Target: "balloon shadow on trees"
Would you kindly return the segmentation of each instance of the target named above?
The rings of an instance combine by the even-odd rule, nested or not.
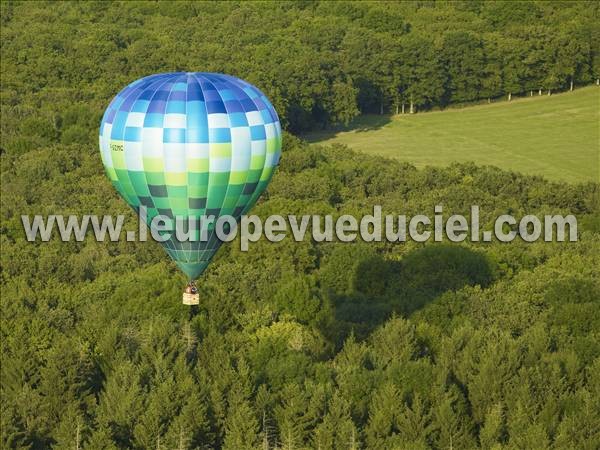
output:
[[[458,290],[468,285],[486,287],[492,283],[494,270],[492,264],[484,254],[457,245],[437,244],[424,247],[409,253],[399,261],[390,261],[375,253],[362,258],[357,257],[355,264],[347,265],[349,271],[340,273],[340,279],[347,279],[347,289],[340,290],[338,286],[328,286],[328,280],[324,280],[325,293],[331,307],[331,321],[322,331],[339,346],[351,332],[359,340],[367,337],[374,329],[385,321],[394,313],[407,317],[434,301],[446,292]],[[344,256],[352,258],[346,251]]]

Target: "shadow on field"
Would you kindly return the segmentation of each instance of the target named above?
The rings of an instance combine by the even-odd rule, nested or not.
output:
[[[400,261],[389,261],[377,255],[362,260],[348,276],[352,287],[349,293],[344,294],[328,293],[332,308],[332,326],[322,332],[339,344],[352,332],[358,340],[364,339],[378,326],[388,319],[392,312],[407,317],[436,299],[445,292],[458,290],[467,285],[479,285],[486,288],[493,280],[493,270],[491,264],[484,255],[461,246],[441,244],[424,247],[408,254]]]
[[[309,142],[313,143],[329,139],[341,132],[348,132],[352,131],[357,132],[364,132],[378,130],[391,122],[392,115],[386,114],[382,115],[374,114],[364,114],[357,117],[347,125],[340,125],[316,131],[310,132],[301,137]]]

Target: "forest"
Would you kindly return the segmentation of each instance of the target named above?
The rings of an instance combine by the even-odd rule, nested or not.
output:
[[[323,146],[305,143],[296,133],[346,122],[361,112],[421,111],[519,95],[538,95],[596,82],[600,74],[598,4],[593,2],[297,2],[143,2],[1,3],[1,101],[0,406],[1,448],[19,449],[476,449],[596,449],[600,447],[600,182],[570,184],[469,163],[419,169],[410,164],[356,153],[339,144]],[[285,128],[281,163],[270,186],[252,212],[264,218],[272,214],[368,214],[376,204],[391,214],[433,214],[435,205],[468,217],[472,204],[479,204],[481,229],[489,229],[500,214],[574,214],[578,220],[578,242],[493,242],[434,243],[258,241],[243,253],[236,242],[225,244],[198,283],[201,301],[194,309],[181,305],[182,275],[156,242],[97,242],[90,236],[82,242],[27,242],[21,221],[22,214],[125,214],[132,230],[137,226],[134,215],[104,175],[98,148],[98,126],[104,110],[118,90],[143,75],[180,70],[227,72],[254,83],[272,99]]]
[[[424,1],[402,2],[247,2],[123,2],[37,3],[36,8],[26,3],[2,2],[3,103],[14,107],[24,95],[65,107],[90,108],[89,115],[94,116],[114,94],[133,80],[157,72],[197,70],[233,74],[261,88],[274,105],[285,128],[297,132],[347,122],[361,112],[407,112],[519,95],[546,94],[600,80],[600,14],[597,2],[500,2],[462,1],[439,3]],[[73,127],[64,138],[82,142],[85,128]],[[37,121],[53,121],[50,112],[38,115]]]

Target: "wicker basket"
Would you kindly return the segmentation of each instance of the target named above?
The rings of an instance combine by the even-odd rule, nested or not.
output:
[[[182,300],[184,305],[199,305],[199,295],[198,293],[194,294],[188,293],[183,293],[183,300]]]

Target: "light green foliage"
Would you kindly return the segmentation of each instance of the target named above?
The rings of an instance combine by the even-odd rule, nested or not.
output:
[[[447,244],[331,243],[257,242],[249,252],[240,252],[234,243],[223,248],[200,285],[202,304],[193,318],[178,302],[181,277],[154,243],[63,243],[27,244],[14,217],[30,179],[19,177],[13,164],[3,166],[6,211],[3,238],[2,356],[3,438],[7,446],[71,446],[77,441],[96,448],[192,448],[208,445],[238,448],[267,444],[293,448],[354,446],[416,448],[531,446],[536,442],[593,449],[597,438],[598,303],[600,242],[596,231],[580,228],[580,243]],[[380,202],[388,213],[430,210],[444,197],[444,210],[469,214],[467,195],[479,200],[483,225],[508,204],[516,215],[546,211],[597,214],[597,185],[560,184],[468,164],[419,171],[405,164],[358,155],[342,147],[315,147],[289,138],[278,177],[289,180],[314,179],[326,171],[333,186],[342,186],[334,200],[299,200],[282,184],[274,183],[256,213],[331,211],[372,212],[368,205]],[[70,209],[103,209],[81,184],[79,175],[100,166],[75,146],[63,149],[71,162],[63,171],[47,172],[31,202],[34,207],[46,199],[61,205],[63,191],[73,192]],[[119,212],[126,209],[109,190],[104,203]],[[50,162],[53,147],[34,151]]]

